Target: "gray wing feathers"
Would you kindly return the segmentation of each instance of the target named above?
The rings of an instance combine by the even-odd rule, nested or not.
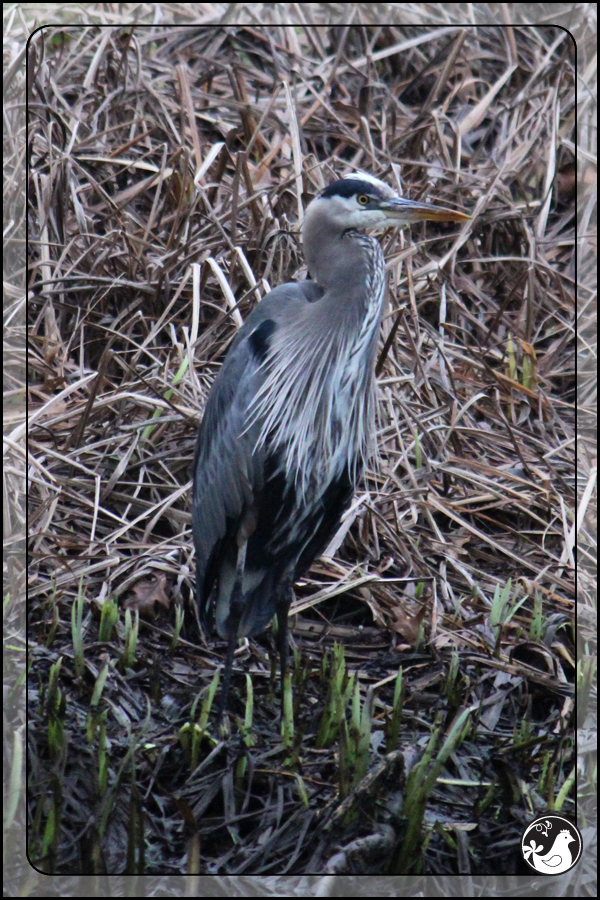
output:
[[[251,504],[254,492],[258,488],[262,469],[262,452],[253,454],[258,435],[256,426],[246,431],[246,413],[249,402],[263,379],[246,345],[243,340],[238,346],[235,357],[228,357],[213,386],[199,433],[195,472],[193,515],[193,527],[197,557],[196,561],[198,584],[202,585],[210,556],[216,544],[226,533],[228,519],[239,520],[244,507]]]
[[[196,552],[197,584],[203,586],[207,566],[215,546],[226,534],[228,520],[238,521],[245,507],[250,505],[256,492],[262,489],[265,448],[257,445],[262,425],[260,419],[249,426],[248,409],[265,381],[265,371],[252,351],[249,340],[255,329],[268,319],[275,323],[288,321],[293,312],[322,297],[323,290],[314,282],[306,281],[297,284],[291,283],[277,287],[254,309],[233,343],[211,390],[200,428],[194,467],[193,530]]]

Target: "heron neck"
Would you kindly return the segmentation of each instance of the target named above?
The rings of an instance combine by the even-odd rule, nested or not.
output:
[[[325,291],[322,302],[339,308],[339,316],[347,313],[360,319],[375,299],[365,290],[373,274],[373,264],[379,262],[381,253],[379,246],[375,240],[362,233],[355,231],[340,232],[319,224],[304,233],[304,253],[310,275]]]

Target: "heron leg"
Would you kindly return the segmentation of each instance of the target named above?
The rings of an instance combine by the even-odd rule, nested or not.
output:
[[[283,704],[283,696],[285,679],[288,669],[289,647],[288,612],[288,608],[279,608],[277,612],[277,624],[278,628],[277,639],[278,649],[280,660],[280,678],[282,701]]]
[[[279,591],[278,603],[276,608],[277,622],[277,640],[280,664],[281,706],[283,716],[283,709],[285,682],[285,677],[288,671],[289,651],[289,639],[288,614],[293,596],[292,578],[285,580],[281,585]]]
[[[238,548],[235,579],[230,598],[229,605],[228,628],[229,633],[227,651],[224,669],[223,682],[217,716],[218,721],[220,721],[226,708],[232,672],[235,651],[238,641],[239,626],[243,610],[244,599],[243,594],[243,582],[247,545],[247,541],[243,541]]]
[[[237,642],[237,636],[229,636],[224,670],[223,681],[217,715],[217,722],[221,721],[226,707],[230,684],[235,650]]]

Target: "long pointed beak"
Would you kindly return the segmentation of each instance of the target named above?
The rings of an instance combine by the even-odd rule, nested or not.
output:
[[[467,222],[471,217],[463,213],[444,207],[397,198],[381,203],[381,208],[389,219],[397,222],[408,223],[427,220],[444,222]]]

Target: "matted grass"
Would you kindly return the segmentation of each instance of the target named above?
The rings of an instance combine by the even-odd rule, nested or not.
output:
[[[29,50],[29,759],[29,856],[42,871],[57,873],[515,873],[520,829],[536,813],[553,808],[574,815],[574,548],[577,493],[590,479],[583,462],[579,487],[575,467],[575,113],[573,43],[555,27],[361,26],[358,7],[351,27],[314,26],[307,5],[294,7],[295,27],[260,23],[189,29],[158,24],[82,28],[79,20],[39,32]],[[189,602],[195,568],[190,527],[190,469],[197,429],[211,382],[238,327],[270,287],[305,275],[298,224],[307,202],[329,181],[358,168],[385,179],[412,199],[425,198],[472,214],[465,227],[423,226],[381,237],[389,271],[389,306],[380,342],[379,465],[368,472],[339,535],[297,588],[290,624],[295,646],[293,727],[281,738],[274,647],[268,634],[236,653],[228,736],[218,733],[208,698],[224,645],[201,640]],[[170,4],[173,21],[186,24],[187,9]]]

